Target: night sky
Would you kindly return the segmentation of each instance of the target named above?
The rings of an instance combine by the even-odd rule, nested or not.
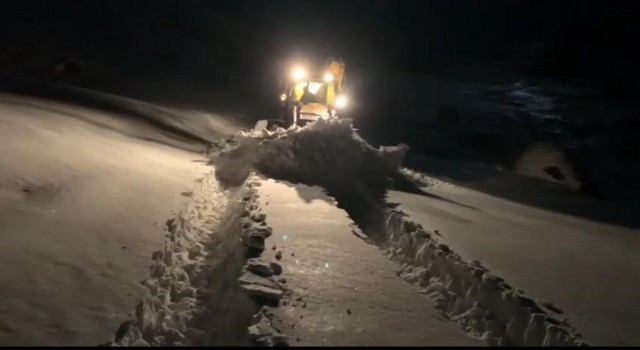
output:
[[[614,63],[618,60],[634,61],[637,57],[636,48],[638,8],[634,1],[556,0],[430,0],[297,0],[206,1],[202,0],[71,1],[67,0],[11,1],[4,0],[0,9],[3,44],[29,32],[41,31],[31,39],[79,47],[89,52],[99,47],[137,53],[146,51],[178,56],[185,66],[199,67],[215,61],[223,65],[242,62],[246,65],[269,63],[297,55],[316,57],[343,56],[352,66],[422,72],[453,64],[469,64],[507,58],[527,52],[535,43],[545,43],[545,55],[551,55],[553,60],[591,62],[595,66]],[[158,36],[158,28],[169,29],[180,33],[187,40],[173,38],[173,43]],[[134,33],[134,28],[146,27],[146,31]]]

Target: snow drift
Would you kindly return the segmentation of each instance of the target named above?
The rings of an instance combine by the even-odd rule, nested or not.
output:
[[[304,128],[292,127],[287,130],[280,128],[273,132],[265,130],[242,133],[225,145],[219,157],[213,160],[217,167],[216,176],[224,185],[235,186],[243,183],[253,169],[267,176],[297,183],[322,186],[330,192],[339,192],[345,189],[355,189],[362,193],[366,193],[376,198],[383,198],[386,189],[402,178],[399,167],[409,147],[404,144],[376,149],[367,144],[351,127],[351,121],[347,119],[320,120]]]
[[[368,237],[368,241],[386,248],[391,258],[403,265],[400,276],[423,287],[423,291],[435,300],[443,314],[462,325],[465,331],[483,338],[490,345],[564,346],[586,344],[564,318],[561,321],[498,277],[492,275],[477,261],[467,262],[447,246],[438,242],[431,233],[407,219],[403,213],[394,209],[384,200],[387,189],[409,178],[414,181],[423,182],[413,171],[399,168],[408,149],[406,145],[376,149],[367,144],[352,128],[348,120],[320,121],[303,128],[278,129],[274,133],[266,130],[242,133],[235,138],[217,146],[221,150],[220,156],[212,160],[217,164],[216,177],[227,186],[237,186],[243,183],[254,169],[272,178],[324,187],[339,203]]]
[[[240,289],[234,281],[241,272],[245,261],[243,245],[238,241],[241,228],[241,216],[247,204],[241,200],[247,188],[241,188],[239,192],[225,193],[220,191],[212,173],[211,174],[200,181],[192,193],[192,199],[182,211],[166,223],[168,233],[164,249],[153,253],[149,276],[141,282],[147,290],[147,294],[135,309],[134,318],[121,324],[114,337],[106,346],[196,346],[245,345],[246,328],[258,309]]]

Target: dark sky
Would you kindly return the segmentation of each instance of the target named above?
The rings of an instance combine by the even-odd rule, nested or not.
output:
[[[518,53],[535,42],[552,42],[582,50],[591,49],[599,54],[628,54],[632,51],[638,32],[639,7],[632,1],[596,0],[359,0],[320,1],[316,0],[294,1],[254,1],[232,2],[226,10],[251,18],[276,40],[284,52],[299,50],[312,53],[327,54],[337,52],[361,64],[367,63],[419,68],[452,63],[466,63],[503,58]]]
[[[257,62],[274,61],[297,55],[320,57],[340,55],[354,66],[410,70],[427,70],[443,65],[480,62],[514,56],[536,42],[546,43],[550,52],[557,53],[570,47],[575,57],[600,57],[602,62],[610,62],[621,57],[631,58],[635,53],[638,11],[633,0],[359,0],[230,0],[120,0],[71,1],[67,0],[1,0],[0,5],[1,38],[5,42],[33,32],[31,40],[82,47],[86,52],[101,47],[145,54],[149,52],[176,56],[194,66],[205,65],[211,62]],[[168,39],[159,33],[168,30],[179,34]]]

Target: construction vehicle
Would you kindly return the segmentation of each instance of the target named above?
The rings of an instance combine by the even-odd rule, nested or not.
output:
[[[294,66],[285,80],[280,98],[282,105],[282,121],[286,127],[297,125],[303,126],[306,122],[315,121],[321,118],[326,119],[338,117],[347,105],[347,98],[342,92],[345,69],[345,63],[340,59],[329,59],[320,70],[309,70],[302,66]]]

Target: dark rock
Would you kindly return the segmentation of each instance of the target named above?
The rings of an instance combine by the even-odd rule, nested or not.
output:
[[[276,275],[280,275],[283,271],[283,269],[281,265],[277,263],[273,262],[271,262],[269,267],[272,272]]]

